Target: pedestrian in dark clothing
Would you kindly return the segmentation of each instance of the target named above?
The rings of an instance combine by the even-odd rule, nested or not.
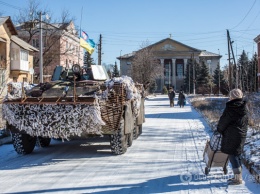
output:
[[[180,108],[183,107],[184,107],[184,105],[185,99],[186,99],[184,94],[182,90],[179,92],[178,100]]]
[[[235,185],[242,184],[242,173],[241,156],[245,142],[247,133],[248,125],[248,120],[246,102],[243,98],[243,92],[239,89],[234,89],[230,91],[230,101],[227,102],[225,109],[218,123],[217,127],[217,131],[222,134],[221,151],[224,153],[228,154],[234,175],[234,178],[228,180],[228,184]]]
[[[174,107],[174,104],[175,92],[171,86],[169,89],[168,95],[170,102],[170,107]]]

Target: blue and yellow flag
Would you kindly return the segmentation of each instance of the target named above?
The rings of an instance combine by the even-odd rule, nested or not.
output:
[[[82,38],[86,41],[89,39],[88,34],[86,32],[82,31],[81,34],[81,38]]]
[[[81,31],[80,44],[80,46],[84,48],[91,54],[94,52],[95,45],[95,41],[94,43],[93,39],[89,39],[89,37],[87,33],[83,31]]]
[[[83,38],[80,38],[80,46],[85,49],[91,54],[94,52],[94,48],[90,46],[90,44],[86,42]]]
[[[91,47],[95,48],[95,41],[94,43],[93,39],[88,39],[87,41],[90,45]]]

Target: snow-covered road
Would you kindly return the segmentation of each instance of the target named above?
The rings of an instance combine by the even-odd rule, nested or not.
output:
[[[209,137],[209,127],[199,113],[198,113],[187,104],[184,108],[175,107],[171,108],[166,95],[161,95],[145,101],[146,122],[143,125],[143,133],[133,144],[124,155],[115,156],[110,153],[109,141],[107,137],[97,139],[81,140],[67,142],[63,142],[56,140],[52,140],[50,148],[36,148],[32,154],[22,156],[17,154],[14,150],[11,144],[0,146],[0,193],[103,193],[129,194],[158,193],[242,193],[260,193],[260,185],[254,183],[251,176],[244,167],[243,174],[245,184],[238,186],[227,186],[226,180],[231,177],[231,170],[229,165],[228,170],[228,175],[224,175],[221,168],[212,168],[208,176],[204,175],[205,164],[202,157],[204,148],[206,141]]]

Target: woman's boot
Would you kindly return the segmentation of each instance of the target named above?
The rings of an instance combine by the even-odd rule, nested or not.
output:
[[[238,174],[236,174],[234,175],[234,179],[231,179],[228,183],[228,185],[237,185],[242,184],[243,180],[242,182],[242,173]]]

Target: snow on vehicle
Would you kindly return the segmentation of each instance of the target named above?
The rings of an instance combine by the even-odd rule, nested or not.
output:
[[[73,65],[72,69],[64,69],[60,66],[57,66],[53,74],[51,82],[42,83],[29,89],[30,85],[23,83],[9,83],[9,91],[3,103],[3,115],[7,122],[7,128],[11,131],[12,135],[13,145],[17,153],[22,154],[29,154],[34,150],[35,144],[44,147],[50,146],[51,138],[71,139],[75,137],[87,138],[90,135],[109,135],[111,150],[114,154],[122,154],[126,152],[128,147],[132,145],[132,141],[138,137],[142,131],[142,125],[144,121],[144,107],[143,86],[140,84],[135,84],[131,78],[126,76],[118,77],[109,80],[102,66],[98,65],[92,65],[91,68],[84,67],[82,68],[78,65]]]

